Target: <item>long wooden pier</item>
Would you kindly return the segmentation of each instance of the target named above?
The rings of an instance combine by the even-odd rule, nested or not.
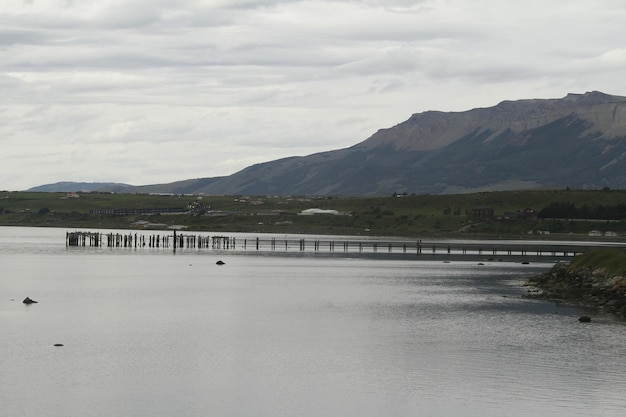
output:
[[[570,261],[573,257],[594,247],[603,246],[596,242],[592,244],[561,242],[494,241],[432,240],[428,241],[416,240],[408,240],[360,239],[356,237],[341,238],[335,237],[322,238],[282,237],[263,236],[237,237],[219,235],[213,236],[173,232],[155,233],[130,231],[126,233],[109,233],[76,231],[66,233],[66,247],[90,247],[131,248],[138,249],[145,248],[192,251],[206,250],[268,254],[309,254],[339,256],[377,256],[398,257],[410,259],[471,260],[528,261]]]

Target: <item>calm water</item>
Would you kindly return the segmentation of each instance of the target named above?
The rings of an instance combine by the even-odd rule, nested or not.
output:
[[[235,255],[205,251],[186,251],[64,248],[65,229],[0,228],[0,416],[107,416],[359,416],[599,416],[622,416],[626,407],[626,326],[607,318],[595,318],[591,325],[577,322],[580,311],[546,302],[521,298],[523,277],[549,269],[550,265],[461,262],[450,263],[376,259]],[[29,306],[21,302],[26,295],[40,302]]]

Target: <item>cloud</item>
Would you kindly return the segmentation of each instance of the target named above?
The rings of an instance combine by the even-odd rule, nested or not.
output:
[[[493,105],[505,99],[562,97],[571,92],[598,90],[611,94],[626,95],[623,73],[626,57],[623,46],[625,11],[620,1],[551,1],[503,2],[492,0],[434,0],[408,1],[356,0],[334,1],[298,0],[80,0],[5,0],[0,7],[0,87],[4,96],[0,104],[0,188],[21,189],[47,182],[66,180],[113,181],[144,184],[231,174],[253,163],[346,147],[362,141],[377,130],[402,122],[414,112],[429,110],[457,111]]]

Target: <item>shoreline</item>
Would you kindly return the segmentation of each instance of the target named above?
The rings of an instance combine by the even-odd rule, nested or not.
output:
[[[578,266],[570,264],[556,264],[550,271],[527,278],[526,285],[538,289],[535,291],[529,290],[526,297],[531,298],[545,299],[577,306],[594,313],[608,314],[626,322],[626,277],[612,273],[606,268],[593,268],[586,266]]]

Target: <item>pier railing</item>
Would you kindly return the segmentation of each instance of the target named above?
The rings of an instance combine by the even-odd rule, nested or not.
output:
[[[494,241],[448,241],[361,239],[356,237],[342,238],[332,237],[324,238],[276,237],[262,236],[240,237],[179,233],[148,233],[144,232],[108,233],[75,231],[66,233],[66,246],[73,247],[144,248],[179,250],[209,250],[254,253],[294,254],[301,253],[341,256],[376,255],[400,256],[405,257],[410,256],[422,259],[484,259],[517,261],[532,260],[555,261],[568,261],[577,255],[590,249],[590,245],[554,242]]]

